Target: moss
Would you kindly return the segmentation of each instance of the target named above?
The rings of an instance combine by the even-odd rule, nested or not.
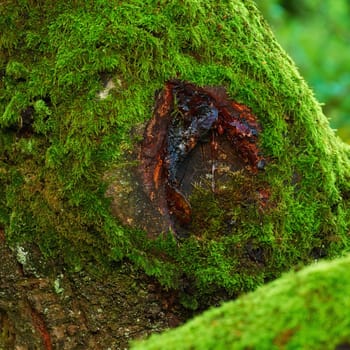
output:
[[[235,301],[226,303],[220,307],[209,310],[175,330],[168,331],[160,335],[153,335],[149,340],[134,344],[133,349],[153,350],[166,348],[171,349],[261,349],[319,349],[332,350],[344,347],[348,348],[350,342],[349,333],[350,319],[347,311],[349,306],[350,279],[348,273],[350,258],[346,257],[332,262],[321,262],[308,267],[297,273],[290,273],[273,282],[239,298]]]
[[[348,248],[350,181],[349,161],[350,150],[336,138],[312,93],[289,58],[280,47],[252,1],[227,0],[219,2],[199,0],[139,1],[56,1],[54,5],[47,2],[22,0],[0,9],[0,128],[0,205],[0,224],[5,226],[8,241],[15,246],[25,241],[36,242],[46,256],[62,257],[73,270],[128,258],[138,267],[155,276],[166,286],[182,290],[187,296],[213,294],[224,288],[231,296],[253,289],[294,266],[307,263],[324,256],[335,257]],[[265,172],[244,183],[248,192],[251,181],[258,188],[269,188],[270,195],[266,209],[260,209],[256,203],[247,203],[235,186],[221,197],[210,197],[210,192],[194,192],[192,202],[199,205],[191,237],[178,241],[166,236],[150,242],[144,232],[125,227],[111,215],[110,202],[105,196],[107,184],[103,181],[105,172],[126,163],[126,154],[135,147],[135,138],[130,137],[132,128],[151,118],[155,91],[163,87],[164,81],[175,77],[201,85],[223,85],[233,99],[250,107],[262,126],[260,145],[268,162]],[[97,95],[103,90],[105,77],[112,78],[116,86],[104,100]],[[198,195],[205,199],[201,204],[197,199]],[[210,215],[201,218],[207,208]]]

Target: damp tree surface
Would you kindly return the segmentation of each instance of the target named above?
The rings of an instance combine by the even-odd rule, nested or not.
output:
[[[258,132],[260,128],[257,123],[256,118],[246,106],[230,101],[223,87],[215,88],[200,88],[190,83],[172,80],[166,83],[164,88],[157,97],[154,115],[146,127],[140,155],[140,171],[145,191],[153,205],[163,218],[166,230],[177,236],[192,223],[192,209],[188,198],[194,186],[205,188],[210,183],[209,189],[215,197],[220,200],[222,188],[227,181],[223,179],[225,175],[246,169],[253,174],[264,167],[265,161],[257,145]]]
[[[333,258],[345,253],[349,247],[350,149],[335,137],[319,104],[291,61],[279,45],[252,1],[150,1],[126,0],[90,2],[10,2],[0,8],[0,244],[2,262],[0,269],[0,347],[7,349],[89,349],[126,348],[129,341],[179,325],[209,307],[237,297],[279,277],[283,272],[299,268],[322,258]]]

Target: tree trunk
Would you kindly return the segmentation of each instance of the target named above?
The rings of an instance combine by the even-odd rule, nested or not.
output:
[[[11,349],[88,349],[126,348],[128,341],[182,323],[198,311],[239,295],[279,276],[283,272],[324,257],[336,257],[349,245],[350,149],[336,138],[312,93],[289,58],[279,46],[251,0],[209,1],[180,0],[147,2],[135,0],[118,2],[14,1],[0,8],[0,146],[0,218],[1,232],[0,347]]]

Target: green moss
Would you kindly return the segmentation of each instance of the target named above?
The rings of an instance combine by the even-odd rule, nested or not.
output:
[[[349,304],[350,280],[348,272],[350,264],[350,258],[346,257],[332,262],[321,262],[296,273],[290,273],[275,281],[249,294],[243,296],[233,302],[226,303],[220,307],[210,310],[195,318],[179,328],[166,332],[161,335],[154,335],[147,341],[135,343],[132,349],[153,350],[166,348],[171,349],[241,349],[272,349],[303,349],[308,350],[319,349],[332,350],[348,346],[350,342],[350,319],[348,313]]]
[[[36,2],[23,0],[0,9],[0,144],[0,224],[5,226],[8,240],[13,245],[26,241],[37,242],[45,256],[61,257],[74,269],[127,258],[151,275],[155,276],[166,286],[184,290],[184,299],[199,295],[214,294],[222,288],[232,295],[253,289],[294,266],[307,263],[324,256],[333,257],[348,249],[350,181],[349,148],[336,139],[312,93],[289,58],[279,46],[252,1],[206,1],[198,0],[140,1],[91,1],[80,3],[76,1]],[[175,77],[201,85],[224,85],[232,98],[250,107],[258,118],[263,130],[260,136],[260,145],[268,162],[265,172],[245,180],[233,180],[231,189],[216,197],[207,192],[195,192],[192,199],[196,215],[190,237],[179,242],[169,237],[149,241],[144,232],[123,227],[111,214],[109,200],[105,198],[106,185],[102,179],[108,170],[126,162],[124,154],[134,147],[131,129],[151,118],[155,92],[162,87],[165,80]],[[271,192],[266,209],[259,208],[256,200],[249,204],[239,190],[241,184],[246,191],[264,188]],[[114,80],[115,86],[104,100],[97,97],[106,77]]]

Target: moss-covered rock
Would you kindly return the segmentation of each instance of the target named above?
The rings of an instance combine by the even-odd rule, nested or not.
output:
[[[197,300],[191,295],[216,294],[222,289],[233,296],[279,276],[281,272],[321,257],[335,257],[348,247],[350,182],[349,148],[336,139],[312,93],[285,52],[280,47],[252,1],[227,0],[223,1],[192,0],[146,1],[59,1],[51,2],[22,0],[0,8],[0,180],[0,224],[5,227],[7,240],[15,247],[25,242],[35,242],[46,256],[63,258],[71,269],[78,271],[84,267],[94,268],[127,258],[148,274],[156,276],[163,285],[184,291],[184,303],[195,308]],[[199,86],[223,86],[231,99],[249,107],[257,118],[262,130],[259,136],[259,145],[267,161],[265,170],[247,180],[239,173],[233,174],[231,187],[220,198],[200,188],[193,193],[191,201],[197,213],[189,238],[177,241],[171,234],[150,240],[144,230],[126,225],[122,218],[113,216],[110,199],[105,196],[107,188],[133,187],[133,183],[110,178],[111,174],[119,175],[128,168],[140,138],[130,137],[135,127],[140,130],[152,116],[155,92],[164,87],[164,82],[173,78],[188,81]],[[245,194],[262,188],[270,195],[264,209],[254,201],[245,201]]]
[[[220,307],[209,310],[192,320],[180,328],[165,332],[161,335],[154,335],[147,341],[135,343],[133,349],[151,350],[162,349],[189,349],[193,350],[226,349],[244,350],[249,349],[269,350],[276,349],[325,350],[348,349],[350,345],[350,318],[348,314],[350,303],[348,296],[350,292],[350,281],[349,274],[350,258],[347,257],[329,262],[321,262],[308,267],[296,273],[290,273],[273,282],[239,298],[235,301],[226,303]]]

